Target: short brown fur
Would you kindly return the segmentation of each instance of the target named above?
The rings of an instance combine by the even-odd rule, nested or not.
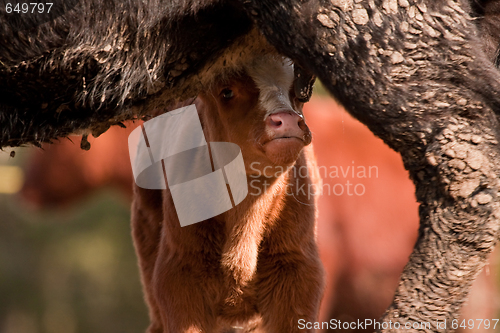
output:
[[[316,197],[306,190],[320,181],[313,175],[316,165],[311,146],[297,151],[291,149],[272,161],[265,154],[266,133],[263,118],[264,111],[258,105],[258,89],[248,75],[242,75],[223,84],[216,84],[195,100],[207,141],[221,141],[234,142],[241,147],[247,173],[248,183],[252,185],[246,198],[234,208],[211,219],[181,228],[175,210],[170,191],[148,190],[135,187],[132,215],[133,233],[151,318],[149,333],[228,332],[235,326],[244,327],[242,332],[299,333],[298,322],[300,318],[309,322],[317,319],[323,287],[323,272],[316,243]],[[290,167],[286,173],[263,175],[262,170],[251,166],[251,162],[258,162],[260,167],[269,166],[277,170],[282,166]],[[234,92],[234,97],[227,101],[219,92],[229,88]],[[295,111],[301,113],[302,105],[292,95]],[[310,132],[304,124],[308,137],[303,145],[310,143]],[[297,171],[307,167],[307,176]],[[294,191],[304,185],[305,191]]]

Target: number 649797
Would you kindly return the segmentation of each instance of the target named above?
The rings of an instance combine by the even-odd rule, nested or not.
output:
[[[7,3],[5,9],[7,14],[16,13],[20,14],[23,13],[37,13],[41,14],[46,13],[50,13],[50,11],[53,5],[53,3],[14,3],[16,4],[11,3]]]

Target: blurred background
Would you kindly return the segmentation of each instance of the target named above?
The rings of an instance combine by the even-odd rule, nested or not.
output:
[[[49,176],[56,187],[66,186],[70,188],[79,183],[78,177],[84,178],[85,170],[53,156],[53,169],[59,172],[59,177],[50,170],[41,170],[48,167],[39,158],[45,154],[55,155],[50,150],[43,151],[37,148],[17,148],[15,157],[10,157],[10,150],[0,154],[0,333],[129,333],[144,332],[148,325],[147,311],[143,301],[137,265],[130,233],[130,201],[128,194],[109,184],[100,184],[94,189],[81,187],[82,193],[66,193],[67,198],[46,194],[51,188],[43,188]],[[81,158],[89,153],[79,149],[79,139],[75,138],[75,144],[64,141],[46,149],[58,148],[55,152]],[[28,179],[38,190],[42,198],[34,198],[32,194],[19,192]],[[44,178],[36,180],[31,173]],[[71,146],[71,150],[61,149]]]
[[[113,128],[97,139],[89,138],[92,148],[88,151],[80,150],[78,136],[38,148],[16,148],[14,158],[9,148],[0,153],[0,333],[121,333],[144,332],[148,324],[147,310],[144,303],[130,229],[131,172],[127,144],[128,133],[139,124],[128,123],[127,129]],[[318,83],[313,98],[305,107],[306,120],[313,134],[313,142],[319,165],[329,171],[321,173],[325,185],[319,205],[318,239],[321,257],[327,272],[327,287],[321,310],[321,321],[336,318],[343,321],[368,318],[377,319],[390,303],[400,275],[415,242],[418,226],[417,206],[413,193],[413,187],[398,155],[388,148],[361,124],[353,119],[330,98],[326,96]],[[499,318],[498,275],[498,260],[495,254],[475,285],[463,318],[482,319]],[[348,181],[358,189],[357,194],[349,195],[345,186]],[[359,173],[363,168],[367,171],[374,166],[372,175]]]

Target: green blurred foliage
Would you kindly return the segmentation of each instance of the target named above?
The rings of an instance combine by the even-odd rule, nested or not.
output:
[[[313,89],[313,94],[316,96],[329,96],[329,94],[328,92],[322,83],[319,79],[316,79]]]
[[[131,333],[144,332],[148,323],[147,312],[140,285],[139,272],[130,234],[130,208],[128,203],[120,200],[116,193],[101,191],[94,197],[62,212],[30,212],[12,196],[0,194],[0,333]]]

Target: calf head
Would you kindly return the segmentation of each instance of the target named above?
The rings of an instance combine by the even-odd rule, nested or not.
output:
[[[272,167],[289,167],[296,161],[303,147],[309,145],[311,141],[311,133],[306,124],[302,111],[303,102],[296,96],[294,84],[294,72],[292,64],[289,60],[274,56],[264,56],[256,59],[247,64],[226,73],[223,77],[218,77],[210,87],[197,97],[196,102],[208,141],[223,141],[236,143],[240,146],[245,162],[247,174],[259,173],[268,176],[275,174]]]

